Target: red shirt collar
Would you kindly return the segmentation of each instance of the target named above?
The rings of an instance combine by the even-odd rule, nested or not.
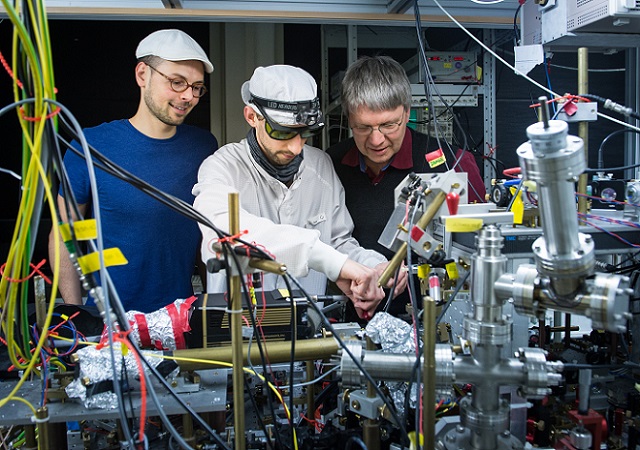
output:
[[[382,169],[381,174],[390,166],[397,169],[409,169],[413,167],[412,142],[412,135],[409,129],[407,129],[404,136],[400,149],[394,156],[391,161],[392,162]],[[360,167],[362,171],[366,173],[366,167],[363,159],[354,142],[354,145],[347,152],[342,159],[341,163],[353,167],[361,166]]]

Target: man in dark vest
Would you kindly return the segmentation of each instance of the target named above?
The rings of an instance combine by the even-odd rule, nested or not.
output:
[[[332,159],[337,173],[345,189],[346,203],[355,225],[353,235],[363,247],[374,249],[390,259],[394,254],[377,242],[395,207],[394,189],[410,172],[421,173],[445,170],[444,166],[431,168],[425,156],[432,148],[428,151],[429,137],[408,127],[412,97],[411,86],[405,71],[399,63],[387,56],[361,57],[349,67],[342,82],[342,110],[347,115],[353,137],[334,145],[327,150]],[[402,313],[409,300],[408,289],[395,298],[390,305],[389,313]],[[355,319],[347,310],[347,319]],[[383,301],[379,308],[385,306]]]

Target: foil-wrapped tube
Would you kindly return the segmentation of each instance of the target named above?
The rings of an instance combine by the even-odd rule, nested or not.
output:
[[[416,347],[415,333],[413,327],[404,321],[393,316],[385,312],[377,312],[368,324],[365,329],[367,336],[376,344],[381,345],[383,352],[396,353],[415,353]]]
[[[396,382],[392,383],[388,383],[389,394],[399,415],[403,415],[405,412],[405,400],[409,386],[409,384],[404,382]],[[418,391],[418,385],[415,383],[411,383],[411,391],[409,394],[409,401],[408,405],[410,409],[415,409],[417,405]]]
[[[391,315],[385,312],[377,312],[368,324],[365,329],[367,335],[375,344],[379,344],[383,352],[392,353],[415,354],[416,350],[416,345],[415,332],[412,326],[406,322]],[[408,383],[402,382],[387,383],[389,393],[399,414],[404,414],[405,398],[407,394]],[[409,408],[415,408],[417,403],[417,398],[418,386],[415,382],[411,384],[411,391],[409,394]]]
[[[131,329],[130,335],[132,340],[137,343],[140,348],[154,348],[158,350],[173,350],[186,348],[186,345],[183,333],[187,332],[191,330],[189,323],[191,311],[191,307],[196,298],[194,296],[186,299],[177,299],[172,303],[156,311],[146,314],[136,311],[130,311],[126,313],[127,318]]]
[[[69,398],[79,399],[86,408],[115,409],[118,404],[118,399],[113,390],[113,374],[117,374],[119,380],[125,372],[127,376],[126,384],[133,390],[139,384],[138,380],[140,375],[138,364],[134,352],[130,351],[123,352],[121,342],[114,342],[113,347],[115,357],[112,361],[111,351],[109,347],[93,346],[87,346],[80,349],[75,353],[78,359],[79,372],[78,377],[71,382],[64,390]],[[142,356],[148,361],[150,366],[156,368],[164,362],[162,351],[143,351]],[[178,369],[176,365],[170,375],[177,376]],[[111,363],[115,362],[115,368]]]

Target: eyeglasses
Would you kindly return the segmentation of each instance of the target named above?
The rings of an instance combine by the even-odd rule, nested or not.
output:
[[[256,104],[265,121],[265,130],[270,137],[277,140],[289,140],[298,135],[303,139],[307,139],[317,134],[321,130],[322,126],[312,128],[308,127],[302,127],[294,128],[281,125],[271,120],[260,105]]]
[[[186,80],[178,78],[177,79],[171,78],[152,66],[148,65],[151,69],[159,74],[165,78],[170,82],[171,89],[175,92],[180,93],[185,92],[188,88],[192,88],[192,92],[194,97],[198,98],[202,97],[206,94],[207,90],[206,86],[202,83],[189,84]]]
[[[368,136],[374,131],[372,130],[377,130],[385,136],[390,135],[398,131],[403,123],[401,119],[398,123],[394,122],[385,123],[375,127],[362,125],[351,127],[353,134],[363,137]]]

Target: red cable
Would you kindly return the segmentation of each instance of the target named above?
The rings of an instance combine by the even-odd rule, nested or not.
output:
[[[23,86],[22,82],[15,77],[13,72],[9,66],[9,65],[5,59],[2,54],[2,52],[0,52],[0,61],[5,69],[5,70],[14,81],[20,88],[20,89],[24,90],[24,86]]]
[[[513,168],[503,170],[503,174],[506,176],[515,177],[522,172],[520,167],[515,167]]]
[[[144,375],[144,369],[140,357],[130,346],[127,338],[131,331],[131,330],[124,331],[126,332],[121,331],[117,333],[114,333],[113,340],[115,342],[120,342],[121,344],[126,346],[133,355],[136,361],[140,378],[141,401],[140,410],[140,417],[139,421],[140,425],[138,438],[142,443],[144,440],[144,435],[146,419],[146,398],[147,394],[146,385],[146,379]]]
[[[220,243],[231,242],[231,243],[235,241],[235,240],[243,235],[248,233],[248,230],[244,230],[234,235],[230,235],[216,240]]]
[[[58,114],[61,110],[60,107],[56,107],[52,112],[48,114],[44,117],[34,117],[26,116],[23,107],[20,107],[19,109],[21,117],[25,120],[31,122],[37,122],[43,120],[47,120]]]
[[[39,270],[46,262],[46,259],[44,259],[37,265],[32,264],[34,263],[30,263],[30,266],[34,269],[27,277],[20,279],[15,279],[7,277],[6,278],[9,282],[20,283],[28,280],[36,273],[40,275],[48,284],[52,284],[51,280]],[[6,262],[0,266],[0,276],[4,276],[4,270],[7,264]]]

